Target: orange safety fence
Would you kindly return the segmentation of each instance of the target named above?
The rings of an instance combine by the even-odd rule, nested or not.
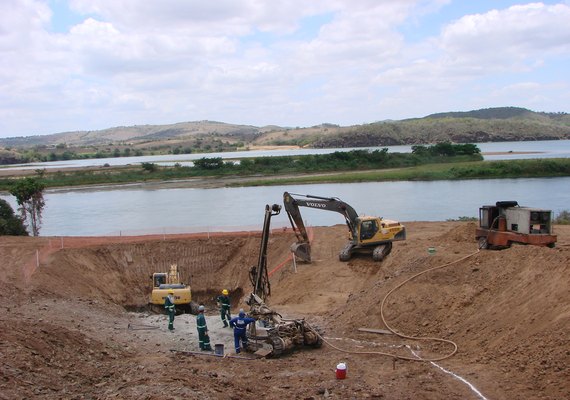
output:
[[[36,248],[36,254],[32,257],[22,267],[22,272],[26,282],[28,282],[41,264],[45,264],[50,255],[62,249],[79,248],[109,244],[134,243],[150,241],[177,239],[206,239],[219,237],[253,236],[262,234],[259,230],[253,230],[249,231],[213,232],[184,233],[168,234],[153,234],[130,236],[77,236],[45,237],[45,244]],[[269,272],[268,276],[272,275],[293,259],[290,253],[287,258],[280,263]],[[313,239],[314,233],[313,229],[309,227],[307,231],[310,243]],[[288,228],[276,228],[271,231],[279,232],[286,231]]]

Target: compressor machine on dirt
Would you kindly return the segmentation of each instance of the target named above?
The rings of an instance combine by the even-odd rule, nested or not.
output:
[[[554,247],[557,240],[557,236],[552,234],[552,214],[551,210],[519,206],[517,201],[498,201],[494,206],[490,205],[482,206],[479,210],[479,226],[476,230],[476,238],[481,249],[488,249],[486,248],[498,249],[510,247],[512,243],[527,244],[543,246]]]
[[[261,356],[270,356],[277,357],[294,349],[301,346],[320,347],[323,342],[315,327],[309,326],[304,319],[285,319],[277,312],[269,307],[265,302],[266,298],[270,295],[270,286],[267,268],[267,250],[269,239],[271,217],[280,214],[281,205],[273,204],[272,206],[266,205],[258,264],[250,269],[250,278],[254,291],[248,295],[245,301],[250,307],[248,314],[257,320],[256,324],[249,325],[250,329],[247,334],[250,340],[247,351],[252,351]]]

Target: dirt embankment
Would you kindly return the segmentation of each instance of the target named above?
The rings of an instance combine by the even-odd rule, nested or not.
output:
[[[273,232],[269,246],[269,265],[272,287],[271,305],[285,316],[302,317],[324,329],[328,344],[319,349],[299,351],[279,359],[250,360],[180,355],[170,349],[196,350],[196,335],[188,319],[176,319],[176,333],[167,333],[165,317],[127,312],[147,303],[151,272],[166,270],[171,263],[177,263],[185,281],[191,281],[196,299],[206,304],[216,330],[214,297],[223,287],[231,290],[234,312],[243,305],[240,298],[250,290],[248,271],[258,260],[259,234],[228,234],[208,237],[186,236],[126,238],[0,238],[2,301],[0,312],[0,399],[46,398],[202,399],[353,398],[420,399],[481,398],[474,390],[438,366],[466,380],[488,399],[570,399],[570,294],[568,290],[570,226],[556,226],[560,244],[554,249],[518,245],[503,251],[477,251],[473,223],[407,223],[408,240],[396,243],[390,256],[381,264],[361,255],[344,264],[336,256],[346,238],[345,226],[314,228],[313,264],[291,264],[289,248],[295,237],[289,232]],[[398,332],[410,336],[446,338],[459,346],[456,354],[435,364],[397,360],[393,357],[350,352],[380,352],[406,356],[436,357],[450,353],[451,345],[361,332],[360,327],[386,329],[385,322]],[[333,369],[340,360],[348,364],[348,380],[335,380]],[[161,329],[133,330],[128,326],[154,318]],[[429,268],[437,268],[406,283],[386,298],[387,294],[405,280]]]

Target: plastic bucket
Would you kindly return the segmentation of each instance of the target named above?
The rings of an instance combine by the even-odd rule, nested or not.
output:
[[[215,355],[222,356],[224,355],[224,344],[215,344],[214,348],[215,350]]]
[[[335,370],[337,380],[338,379],[344,379],[346,378],[347,368],[345,363],[339,363],[336,368],[336,372]]]

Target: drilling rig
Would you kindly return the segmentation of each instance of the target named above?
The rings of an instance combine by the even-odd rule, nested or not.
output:
[[[266,205],[264,221],[258,263],[250,269],[250,279],[254,290],[246,298],[246,302],[250,307],[248,314],[258,321],[254,324],[249,325],[248,336],[250,340],[248,350],[253,351],[259,355],[277,357],[292,351],[297,347],[308,346],[317,348],[322,346],[322,338],[316,327],[311,326],[303,319],[287,319],[264,303],[270,294],[270,285],[267,267],[267,251],[269,239],[271,218],[281,212],[281,205],[273,204],[272,206]]]

